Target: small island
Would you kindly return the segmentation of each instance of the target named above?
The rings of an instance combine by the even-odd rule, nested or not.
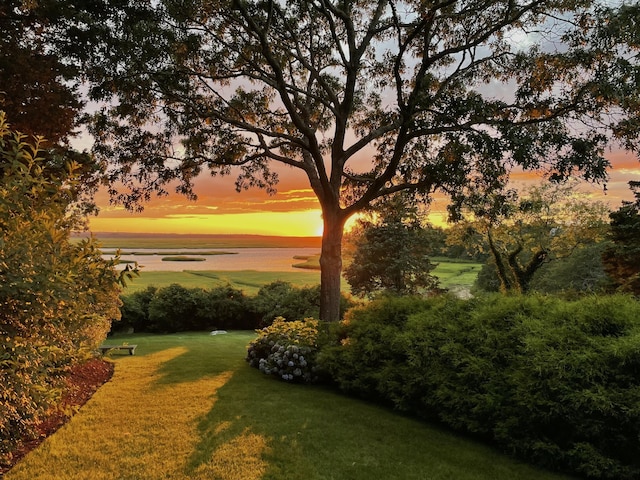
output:
[[[164,257],[160,260],[164,261],[183,262],[190,262],[203,261],[207,260],[205,258],[197,257],[192,257],[183,255],[179,255],[177,256],[172,256]]]

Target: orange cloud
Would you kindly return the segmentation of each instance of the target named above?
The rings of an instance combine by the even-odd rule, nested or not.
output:
[[[286,167],[279,175],[278,192],[272,196],[257,188],[237,193],[234,184],[235,177],[212,177],[205,175],[197,179],[195,190],[199,200],[193,202],[178,194],[153,199],[145,205],[143,213],[131,213],[121,207],[110,205],[106,192],[100,192],[96,200],[101,209],[100,214],[90,220],[90,227],[94,232],[103,231],[176,233],[219,233],[312,236],[321,234],[322,222],[319,203],[302,172]],[[640,164],[635,156],[621,151],[612,151],[607,155],[612,164],[606,194],[602,186],[594,185],[584,187],[593,197],[606,201],[612,209],[617,208],[622,200],[631,200],[632,196],[628,186],[628,180],[640,180]],[[447,197],[437,193],[430,209],[430,222],[440,225],[446,224]],[[540,174],[528,172],[513,173],[513,181],[517,187],[541,181]]]

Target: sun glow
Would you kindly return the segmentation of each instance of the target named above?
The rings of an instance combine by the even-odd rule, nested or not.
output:
[[[95,232],[165,233],[216,234],[243,234],[289,236],[322,236],[322,219],[320,210],[306,210],[304,211],[276,212],[271,211],[233,214],[171,214],[160,217],[148,217],[143,214],[125,213],[121,212],[116,216],[100,215],[90,220],[90,229]]]

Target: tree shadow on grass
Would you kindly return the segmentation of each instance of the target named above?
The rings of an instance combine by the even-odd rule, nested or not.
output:
[[[198,426],[199,440],[186,466],[186,475],[197,477],[204,472],[226,480],[239,480],[288,478],[368,480],[375,478],[406,480],[427,478],[431,480],[460,479],[493,480],[497,478],[528,480],[566,480],[570,478],[542,471],[504,456],[491,447],[461,437],[448,431],[390,411],[384,407],[344,396],[337,392],[318,386],[292,385],[265,376],[246,364],[236,369],[227,383],[217,390],[215,403],[209,412],[201,418]]]

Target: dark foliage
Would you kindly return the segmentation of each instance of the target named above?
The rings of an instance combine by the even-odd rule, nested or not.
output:
[[[640,361],[638,355],[640,332],[640,304],[628,296],[590,297],[570,302],[543,296],[502,296],[495,295],[469,301],[443,296],[424,301],[404,298],[379,300],[364,307],[351,310],[343,322],[340,344],[324,349],[319,356],[320,365],[341,389],[370,399],[377,399],[401,410],[445,423],[454,428],[491,439],[506,450],[541,465],[599,479],[637,479],[640,475]]]
[[[177,284],[173,284],[166,287],[158,288],[151,286],[144,290],[130,295],[123,295],[122,321],[116,326],[119,330],[132,328],[136,331],[159,332],[198,331],[220,329],[255,329],[258,325],[257,317],[250,307],[249,299],[240,291],[227,286],[207,290],[196,288],[190,289]]]
[[[629,182],[635,197],[635,202],[625,202],[617,211],[610,213],[611,223],[611,238],[613,245],[604,252],[602,257],[604,262],[606,272],[612,280],[615,288],[621,291],[631,292],[640,296],[640,182]]]
[[[319,286],[297,288],[286,282],[277,281],[261,288],[256,296],[248,297],[240,290],[227,286],[210,289],[188,288],[175,284],[160,288],[149,286],[145,290],[122,296],[122,320],[113,327],[123,331],[132,328],[136,331],[157,332],[197,331],[219,329],[253,329],[270,325],[277,316],[299,321],[305,318],[317,318],[319,311]],[[341,308],[343,312],[354,304],[344,296]]]
[[[72,81],[76,72],[52,52],[52,41],[56,34],[63,27],[65,12],[50,0],[35,2],[26,2],[18,0],[4,0],[0,6],[0,29],[3,33],[0,39],[0,107],[7,113],[14,129],[28,135],[42,135],[50,142],[49,146],[65,143],[73,134],[78,122],[83,104]]]
[[[344,277],[350,283],[352,293],[360,296],[371,295],[381,291],[397,294],[415,294],[420,291],[437,289],[438,279],[430,274],[434,267],[429,257],[434,251],[424,230],[418,225],[413,225],[398,221],[386,221],[380,225],[363,224],[362,234],[355,241],[356,249],[350,263],[344,270]]]
[[[282,317],[288,320],[301,320],[305,318],[319,318],[320,306],[320,286],[304,287],[296,287],[287,282],[276,281],[262,287],[256,296],[252,298],[251,304],[252,308],[261,318],[261,325],[266,326],[271,324],[275,318]],[[342,318],[346,310],[355,304],[347,297],[341,294],[340,303],[340,318]]]
[[[575,250],[568,257],[560,258],[544,265],[536,272],[531,281],[530,288],[531,292],[548,293],[563,293],[575,295],[582,295],[605,291],[609,284],[601,258],[602,253],[608,246],[608,242],[600,242]],[[494,261],[489,260],[481,269],[473,287],[474,291],[491,292],[500,292],[500,281],[497,275]]]

